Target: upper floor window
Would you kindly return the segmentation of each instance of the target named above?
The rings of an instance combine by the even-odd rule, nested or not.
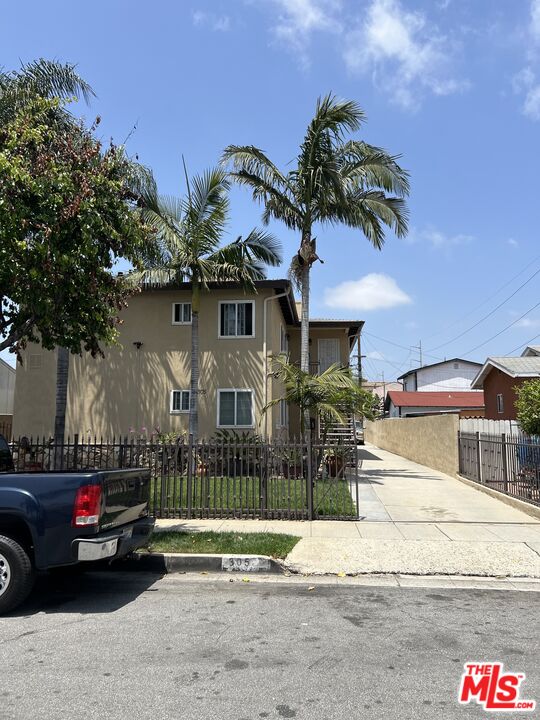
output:
[[[175,414],[178,413],[185,413],[189,412],[190,406],[190,390],[172,390],[170,398],[170,412]]]
[[[453,364],[453,368],[455,369],[459,369],[459,364],[458,362],[454,362]]]
[[[192,310],[192,306],[190,302],[186,302],[182,303],[172,303],[172,325],[182,325],[191,323]]]
[[[503,395],[501,394],[497,394],[497,412],[501,414],[504,412],[504,402]]]
[[[254,324],[254,301],[219,301],[219,337],[255,337]]]

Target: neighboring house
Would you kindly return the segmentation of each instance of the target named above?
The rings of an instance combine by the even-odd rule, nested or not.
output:
[[[370,381],[363,380],[362,384],[362,388],[371,392],[375,394],[384,401],[387,393],[392,390],[403,390],[403,386],[401,382]]]
[[[105,359],[92,359],[90,355],[71,356],[70,361],[66,423],[66,435],[93,433],[108,438],[129,433],[132,428],[138,435],[144,426],[149,435],[158,426],[162,432],[187,432],[190,382],[191,320],[190,284],[184,283],[175,287],[155,288],[147,287],[129,300],[129,305],[121,314],[119,346],[105,348]],[[256,283],[258,294],[246,294],[235,284],[210,284],[210,291],[202,295],[199,319],[200,337],[199,431],[201,437],[209,438],[219,429],[254,432],[270,436],[299,434],[299,413],[282,402],[263,415],[262,407],[282,394],[280,384],[271,374],[271,356],[286,352],[294,363],[300,360],[300,321],[289,280],[264,280]],[[14,434],[49,436],[53,432],[55,404],[56,354],[29,343],[17,374],[14,425]],[[310,365],[312,372],[322,371],[333,363],[348,365],[350,352],[363,326],[363,321],[316,320],[310,323]]]
[[[515,388],[520,386],[527,380],[540,377],[540,346],[528,346],[521,357],[488,357],[473,383],[474,389],[483,389],[485,400],[485,418],[495,420],[516,420],[515,402],[516,398]]]
[[[0,434],[10,435],[14,405],[14,398],[16,370],[2,359],[0,357]]]
[[[409,370],[397,379],[403,381],[403,390],[410,392],[470,391],[472,382],[482,366],[482,364],[459,358],[451,359]]]
[[[391,418],[421,416],[448,413],[457,413],[462,417],[484,417],[484,398],[481,392],[460,391],[456,392],[423,392],[389,391],[385,401],[385,413]]]

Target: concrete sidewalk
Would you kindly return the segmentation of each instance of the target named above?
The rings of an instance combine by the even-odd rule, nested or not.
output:
[[[290,533],[302,538],[287,559],[287,563],[297,572],[319,574],[344,572],[348,574],[371,573],[438,574],[518,577],[540,577],[540,521],[451,477],[372,446],[366,446],[361,453],[362,460],[359,499],[360,520],[356,522],[315,521],[309,522],[258,520],[158,520],[158,529],[201,530]]]

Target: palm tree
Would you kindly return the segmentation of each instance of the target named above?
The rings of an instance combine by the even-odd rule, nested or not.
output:
[[[22,65],[20,69],[15,71],[8,71],[0,70],[0,123],[4,123],[18,111],[36,97],[57,98],[64,100],[68,100],[74,97],[78,99],[82,98],[88,103],[95,94],[89,84],[76,72],[73,64],[63,63],[42,59]],[[58,114],[64,113],[61,109]]]
[[[255,281],[266,278],[264,265],[278,266],[281,262],[281,245],[269,234],[254,228],[245,239],[241,237],[223,247],[219,245],[228,220],[229,202],[228,198],[229,184],[225,171],[219,169],[212,169],[189,181],[186,173],[187,197],[180,199],[158,195],[153,192],[147,194],[144,207],[141,211],[144,220],[156,230],[159,251],[158,258],[148,262],[144,270],[132,273],[133,281],[161,285],[186,281],[191,283],[192,318],[191,327],[191,376],[190,387],[189,432],[196,439],[198,435],[199,347],[199,315],[201,294],[207,291],[210,281],[233,282],[241,284],[246,291],[255,291]]]
[[[396,162],[399,157],[389,155],[386,151],[359,140],[347,140],[346,135],[359,129],[365,115],[356,102],[339,100],[331,94],[317,100],[315,115],[308,127],[293,168],[283,173],[258,147],[229,145],[225,150],[222,161],[232,165],[231,177],[237,182],[251,189],[254,200],[264,205],[263,220],[266,225],[270,219],[280,220],[289,228],[299,231],[301,237],[299,250],[291,265],[291,272],[301,289],[301,369],[307,373],[309,368],[309,316],[310,268],[319,259],[313,229],[318,223],[324,226],[341,223],[361,231],[376,249],[381,249],[385,238],[383,226],[388,226],[399,236],[405,235],[407,230],[407,212],[404,200],[409,191],[408,174]]]
[[[342,402],[345,397],[350,404],[351,398],[357,396],[358,387],[348,369],[333,364],[318,376],[305,371],[296,364],[288,362],[285,356],[279,354],[273,360],[275,378],[281,381],[283,388],[283,394],[279,397],[272,400],[263,409],[263,413],[284,400],[289,405],[296,405],[300,411],[301,434],[303,438],[306,428],[306,420],[312,414],[324,416],[326,420],[340,423],[344,422],[344,411],[342,407]]]

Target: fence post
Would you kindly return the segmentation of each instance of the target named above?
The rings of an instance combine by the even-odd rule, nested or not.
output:
[[[478,482],[482,483],[482,473],[481,450],[481,442],[480,433],[478,430],[476,433],[477,457],[477,468]]]
[[[73,461],[73,470],[77,470],[78,460],[78,451],[79,437],[78,433],[74,435]]]
[[[504,484],[504,488],[505,492],[508,492],[508,463],[507,452],[506,433],[502,433],[501,436],[502,445],[501,449],[502,449],[503,468]]]
[[[192,515],[193,489],[193,467],[194,463],[193,454],[193,436],[191,433],[189,436],[188,450],[187,477],[187,519],[191,519]]]
[[[261,519],[266,517],[267,505],[267,482],[269,474],[269,469],[268,467],[270,454],[268,451],[268,441],[266,438],[262,449],[261,466],[261,471],[260,475],[261,479],[260,497],[261,505]]]
[[[306,443],[307,451],[307,476],[306,480],[307,486],[306,485],[307,500],[308,520],[314,520],[313,497],[313,488],[312,445],[312,438],[311,427],[306,432],[306,436],[304,439]]]

